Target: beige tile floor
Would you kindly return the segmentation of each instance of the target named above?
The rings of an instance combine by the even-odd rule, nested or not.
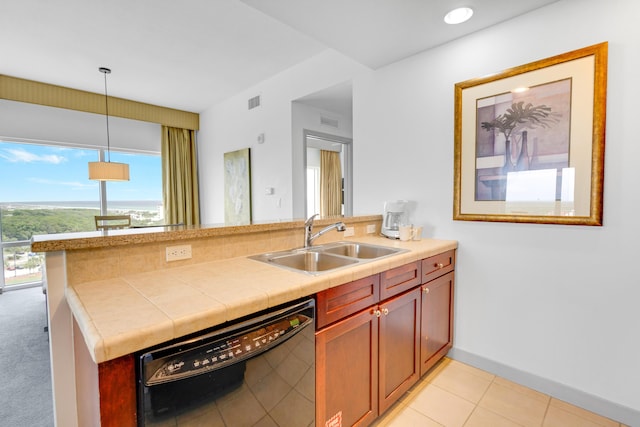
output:
[[[436,366],[416,385],[401,398],[374,426],[379,427],[431,426],[462,427],[527,427],[531,426],[554,427],[627,427],[622,424],[494,375],[446,357]]]

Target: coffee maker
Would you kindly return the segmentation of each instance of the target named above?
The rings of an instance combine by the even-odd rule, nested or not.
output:
[[[399,200],[397,201],[393,201],[385,202],[384,207],[383,224],[382,222],[381,233],[388,238],[399,239],[399,226],[408,224],[408,214],[407,209],[408,205],[408,201],[404,200]]]

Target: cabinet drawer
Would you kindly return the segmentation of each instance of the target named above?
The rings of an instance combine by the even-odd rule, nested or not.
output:
[[[379,302],[379,275],[374,275],[332,288],[323,291],[317,294],[317,303],[316,328],[319,329],[329,324],[339,320],[375,304]]]
[[[422,279],[421,283],[425,283],[438,277],[454,270],[455,264],[455,250],[451,250],[422,260]]]
[[[383,300],[395,295],[399,294],[412,288],[419,285],[421,282],[421,265],[419,260],[381,273],[380,284],[380,299]]]

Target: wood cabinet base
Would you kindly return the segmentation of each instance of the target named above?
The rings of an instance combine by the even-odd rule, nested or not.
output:
[[[332,425],[332,420],[340,420],[334,425],[349,426],[367,426],[391,406],[405,392],[419,380],[420,288],[415,289],[390,299],[318,331],[316,335],[316,426]]]
[[[135,387],[136,381],[135,375],[134,356],[131,354],[109,361],[98,364],[101,427],[135,427],[137,424],[136,413],[136,391]]]
[[[455,251],[452,250],[375,275],[323,291],[317,295],[316,370],[316,426],[367,426],[390,407],[452,348]]]

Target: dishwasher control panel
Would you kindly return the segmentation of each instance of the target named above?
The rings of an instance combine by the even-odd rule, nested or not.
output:
[[[231,335],[208,342],[172,355],[158,358],[145,364],[143,375],[145,386],[151,386],[202,374],[214,370],[218,369],[254,356],[265,351],[289,338],[308,325],[313,322],[313,318],[300,313],[294,313],[281,318],[272,320],[236,335]]]

